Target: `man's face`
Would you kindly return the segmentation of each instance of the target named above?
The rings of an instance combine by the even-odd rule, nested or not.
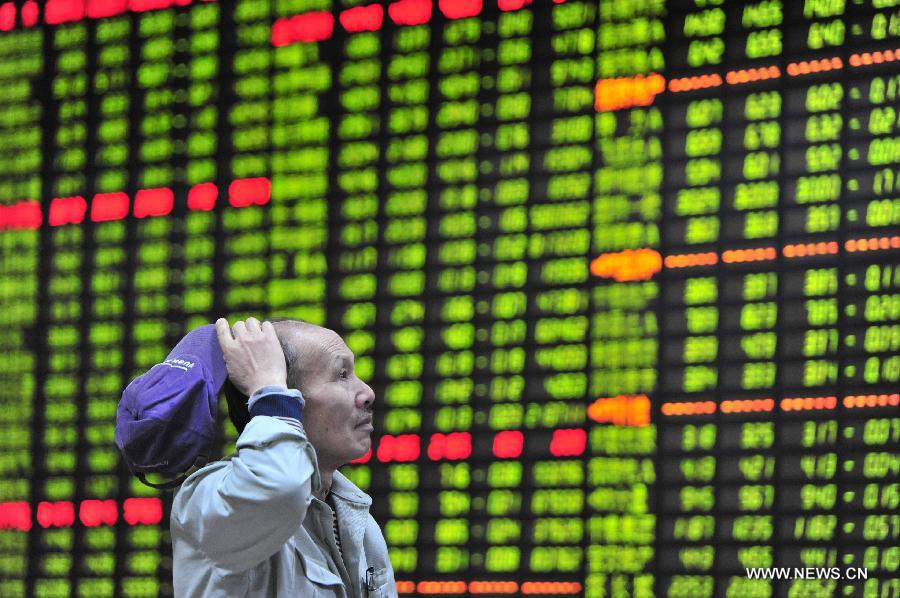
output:
[[[336,468],[365,454],[371,448],[371,434],[373,430],[372,408],[375,396],[371,388],[356,375],[354,369],[354,356],[341,337],[327,328],[310,327],[297,331],[294,342],[297,352],[296,361],[303,361],[294,365],[300,373],[300,383],[305,401],[303,412],[303,424],[309,439],[316,450],[320,468]]]

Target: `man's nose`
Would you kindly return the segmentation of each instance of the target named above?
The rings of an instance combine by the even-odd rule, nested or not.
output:
[[[357,396],[359,400],[365,408],[371,409],[375,399],[375,393],[369,385],[362,381],[360,381],[362,388]]]

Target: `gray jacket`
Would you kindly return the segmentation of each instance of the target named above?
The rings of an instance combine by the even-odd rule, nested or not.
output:
[[[176,597],[209,597],[392,598],[398,596],[383,533],[369,512],[372,499],[339,472],[334,473],[330,505],[315,498],[311,492],[320,487],[315,452],[298,420],[257,415],[248,423],[237,442],[237,454],[207,466],[191,475],[180,488],[173,502],[170,523],[173,552],[174,593]],[[340,550],[335,539],[332,513],[337,512]]]

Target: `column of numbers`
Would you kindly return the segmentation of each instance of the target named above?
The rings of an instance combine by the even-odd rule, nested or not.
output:
[[[35,573],[34,588],[36,592],[69,592],[71,587],[69,577],[73,562],[72,549],[75,536],[71,527],[76,520],[72,500],[76,494],[76,481],[74,475],[76,470],[78,443],[78,417],[77,400],[80,395],[79,374],[81,363],[82,332],[78,324],[81,316],[80,298],[82,289],[81,270],[84,234],[82,229],[74,225],[54,230],[51,242],[53,253],[51,273],[47,284],[50,298],[51,327],[48,331],[48,376],[43,382],[42,394],[44,399],[43,462],[36,466],[35,477],[43,483],[33,494],[39,500],[37,516],[39,525],[43,514],[47,528],[55,513],[69,525],[41,536],[39,542],[48,549],[41,556]]]
[[[129,38],[132,32],[132,25],[129,19],[121,17],[98,23],[94,31],[97,69],[92,78],[92,89],[95,103],[96,125],[95,141],[97,150],[91,153],[91,159],[94,170],[94,191],[101,193],[119,192],[126,189],[128,180],[129,142],[132,126],[128,119],[131,102],[130,92],[133,87],[132,72],[132,61]]]
[[[316,44],[303,44],[274,49],[275,71],[273,75],[272,192],[271,266],[272,272],[267,294],[270,313],[291,316],[316,324],[325,324],[326,279],[327,265],[325,251],[328,240],[327,222],[329,189],[328,170],[331,154],[329,143],[329,123],[325,115],[326,94],[332,83],[331,73]]]
[[[8,331],[2,349],[7,356],[0,370],[3,389],[0,393],[0,437],[4,438],[0,452],[0,501],[15,504],[21,513],[28,512],[34,466],[31,455],[34,388],[34,354],[25,347],[25,327],[33,325],[37,314],[38,264],[38,238],[36,230],[4,231],[0,244],[2,282],[0,286],[0,304]],[[0,40],[0,61],[9,66],[10,74],[0,77],[0,110],[6,117],[0,125],[3,153],[0,159],[0,203],[7,204],[40,197],[41,185],[39,172],[43,162],[40,149],[42,138],[40,123],[42,108],[35,100],[32,82],[45,66],[41,50],[43,31],[6,32]],[[0,531],[0,595],[25,596],[27,529],[24,519],[19,527]],[[17,76],[22,77],[26,85],[11,85]]]
[[[435,217],[437,268],[435,284],[441,295],[436,305],[439,340],[435,347],[434,409],[430,428],[433,432],[429,443],[443,443],[446,448],[429,455],[441,462],[439,476],[432,481],[440,498],[440,508],[433,526],[436,571],[458,575],[483,562],[483,552],[480,548],[484,531],[483,525],[471,523],[471,482],[483,480],[484,472],[470,463],[473,414],[480,397],[474,382],[475,356],[475,276],[478,187],[478,134],[475,126],[479,118],[480,66],[484,57],[477,46],[484,34],[481,18],[447,21],[441,33],[440,50],[435,59],[438,76],[435,95],[443,104],[434,117],[438,129],[434,152],[436,159],[435,169],[439,186]]]

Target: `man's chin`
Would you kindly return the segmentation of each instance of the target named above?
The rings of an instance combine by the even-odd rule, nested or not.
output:
[[[360,459],[368,453],[372,447],[371,436],[367,434],[364,439],[360,439],[358,442],[352,443],[355,445],[355,449],[352,454],[348,454],[347,462],[351,462]]]

